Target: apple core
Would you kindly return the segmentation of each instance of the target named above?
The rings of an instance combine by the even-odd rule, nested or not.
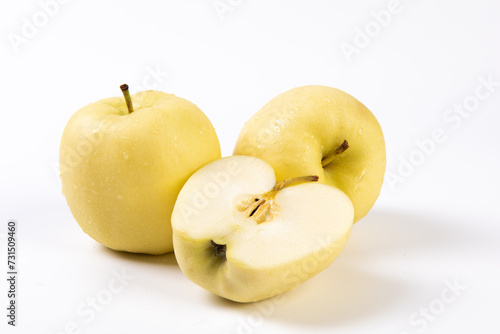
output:
[[[261,195],[253,195],[244,199],[237,205],[237,209],[241,212],[246,212],[249,217],[253,217],[257,224],[270,221],[275,215],[277,213],[275,199],[277,193],[283,189],[294,184],[304,182],[317,182],[320,178],[316,175],[312,175],[310,176],[303,176],[286,179],[276,183],[272,190]]]

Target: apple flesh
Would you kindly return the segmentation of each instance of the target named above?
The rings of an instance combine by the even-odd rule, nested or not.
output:
[[[177,199],[172,216],[173,238],[176,259],[183,273],[193,282],[217,295],[238,302],[250,302],[265,299],[292,289],[327,268],[342,250],[348,238],[353,221],[354,211],[351,201],[342,191],[328,185],[306,182],[317,180],[317,177],[298,178],[277,183],[273,168],[261,159],[245,156],[234,156],[217,160],[206,165],[192,175],[182,189]],[[288,184],[307,181],[296,185]]]
[[[292,89],[275,97],[247,121],[240,133],[234,151],[234,155],[248,155],[260,158],[268,162],[274,168],[278,181],[302,175],[318,175],[320,183],[331,185],[340,189],[352,200],[355,210],[355,223],[365,216],[374,204],[380,193],[385,171],[386,161],[385,144],[382,130],[375,116],[360,102],[350,95],[340,90],[324,86],[305,86]]]
[[[220,146],[212,124],[200,109],[190,102],[174,95],[156,91],[145,91],[131,96],[130,102],[133,113],[128,110],[126,100],[122,97],[104,99],[82,108],[71,117],[63,132],[60,148],[60,162],[62,190],[72,214],[84,232],[100,243],[112,249],[139,253],[162,254],[173,250],[170,218],[177,195],[185,182],[192,173],[207,163],[220,158]]]

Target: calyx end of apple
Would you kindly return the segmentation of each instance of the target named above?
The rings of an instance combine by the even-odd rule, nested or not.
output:
[[[276,183],[272,190],[260,195],[254,195],[246,197],[237,204],[238,211],[243,212],[249,217],[252,217],[256,222],[258,224],[271,221],[277,215],[277,206],[275,198],[278,193],[285,188],[298,183],[307,182],[316,182],[320,179],[317,175],[312,175],[308,176],[303,176],[282,180]]]
[[[219,257],[225,257],[226,251],[227,251],[227,247],[224,243],[224,245],[215,243],[212,239],[211,242],[211,244],[214,249],[214,256]]]

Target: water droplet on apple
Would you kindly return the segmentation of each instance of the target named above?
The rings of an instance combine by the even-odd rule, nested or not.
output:
[[[361,182],[361,181],[366,173],[366,169],[363,169],[361,173],[357,176],[355,177],[354,181],[357,183]]]
[[[276,126],[280,127],[281,126],[285,125],[285,121],[281,118],[277,119],[275,122]]]
[[[129,158],[126,152],[123,152],[123,157],[125,160]]]
[[[361,128],[359,128],[358,133],[360,135],[364,134],[363,133],[363,129]]]

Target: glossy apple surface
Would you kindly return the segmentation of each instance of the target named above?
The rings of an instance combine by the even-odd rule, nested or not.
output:
[[[129,113],[123,97],[109,98],[87,105],[74,114],[65,127],[60,146],[60,161],[62,190],[73,215],[83,231],[100,243],[112,249],[139,253],[162,254],[173,250],[170,218],[177,195],[189,176],[202,166],[220,157],[220,146],[214,129],[208,118],[197,106],[186,100],[173,95],[155,91],[144,91],[132,96],[133,113]]]
[[[360,102],[349,94],[334,88],[323,86],[305,86],[292,89],[275,97],[247,121],[240,133],[234,151],[234,155],[248,155],[260,158],[271,164],[280,180],[302,175],[319,175],[319,182],[337,187],[347,194],[352,201],[355,209],[355,222],[359,221],[371,209],[380,193],[385,171],[386,161],[385,143],[381,127],[373,114]]]

